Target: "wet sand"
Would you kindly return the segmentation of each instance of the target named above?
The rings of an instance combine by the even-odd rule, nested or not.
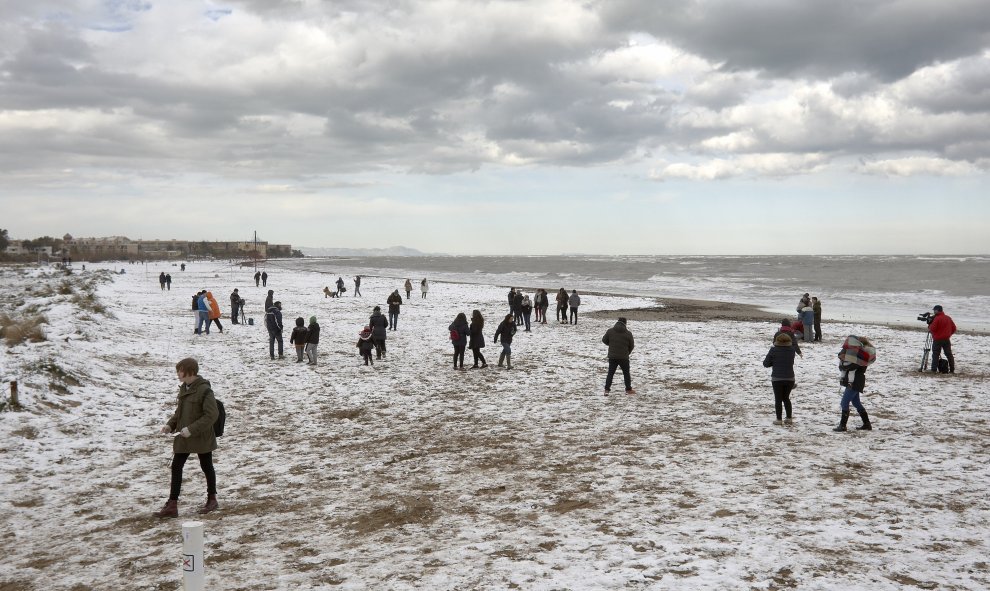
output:
[[[670,298],[662,297],[657,299],[661,306],[651,308],[625,309],[595,312],[591,312],[586,315],[597,318],[616,318],[622,315],[632,321],[698,322],[727,320],[749,322],[779,322],[785,315],[767,311],[755,305],[705,300]]]

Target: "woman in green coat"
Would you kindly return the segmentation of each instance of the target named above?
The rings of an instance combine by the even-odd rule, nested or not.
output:
[[[179,517],[177,504],[181,488],[183,467],[190,454],[196,453],[207,481],[207,503],[199,510],[200,514],[208,513],[218,508],[215,470],[213,466],[212,453],[218,446],[213,428],[219,413],[210,382],[198,375],[198,364],[195,359],[186,358],[176,364],[176,372],[180,382],[176,411],[161,430],[162,435],[175,433],[173,441],[173,459],[171,465],[171,483],[169,499],[161,510],[154,514],[158,517]]]

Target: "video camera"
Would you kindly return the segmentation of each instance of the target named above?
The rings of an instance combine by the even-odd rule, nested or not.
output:
[[[923,321],[930,325],[934,319],[934,315],[930,312],[924,312],[926,313],[919,314],[917,318],[918,321]]]

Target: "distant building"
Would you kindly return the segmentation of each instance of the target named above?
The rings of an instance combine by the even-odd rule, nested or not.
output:
[[[67,233],[63,238],[65,252],[70,257],[84,259],[163,259],[187,257],[243,258],[289,257],[292,253],[291,245],[270,245],[265,241],[189,241],[172,239],[168,240],[132,240],[126,237],[118,236],[98,238],[74,238]]]

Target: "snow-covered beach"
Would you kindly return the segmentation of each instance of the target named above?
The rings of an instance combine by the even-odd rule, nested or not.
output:
[[[215,263],[194,263],[184,273],[171,266],[172,290],[159,291],[156,266],[89,265],[65,278],[52,269],[0,268],[0,311],[15,319],[43,313],[45,340],[0,347],[0,377],[19,381],[21,411],[0,413],[0,510],[6,559],[0,565],[0,590],[179,589],[180,525],[205,498],[205,483],[195,461],[186,465],[179,521],[151,517],[167,496],[171,442],[156,432],[174,409],[176,360],[192,355],[228,410],[227,432],[215,454],[221,510],[205,517],[207,578],[210,589],[985,589],[990,587],[990,502],[989,336],[964,333],[953,340],[959,373],[950,377],[916,372],[925,330],[826,322],[824,343],[809,344],[796,366],[795,422],[775,426],[768,370],[760,365],[776,326],[760,321],[661,322],[630,319],[637,346],[631,360],[636,396],[601,396],[606,366],[601,336],[615,321],[611,310],[658,307],[655,297],[587,295],[577,326],[548,323],[515,337],[512,371],[496,369],[492,332],[506,309],[504,287],[433,281],[426,300],[415,289],[389,339],[387,361],[365,368],[354,345],[373,308],[402,283],[390,277],[366,276],[358,299],[349,290],[341,300],[322,297],[328,276],[304,270],[273,271],[268,287],[283,304],[286,323],[315,314],[323,328],[317,367],[269,359],[260,306],[267,289],[255,287],[249,271]],[[868,372],[864,402],[874,420],[874,432],[833,434],[839,398],[835,355],[846,334],[870,335],[880,355]],[[454,372],[447,327],[457,312],[485,314],[490,369]],[[225,312],[223,333],[195,337],[189,297],[203,287],[212,290]],[[255,326],[229,324],[226,301],[232,288],[240,288]]]

